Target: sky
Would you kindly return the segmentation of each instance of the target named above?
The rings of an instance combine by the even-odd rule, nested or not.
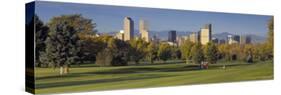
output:
[[[51,18],[55,16],[70,14],[80,14],[86,18],[92,19],[93,22],[97,24],[96,29],[100,32],[113,32],[117,31],[122,30],[123,26],[123,21],[124,17],[128,16],[132,18],[134,22],[135,26],[135,30],[137,30],[139,21],[141,18],[147,22],[149,30],[156,31],[163,31],[172,30],[181,31],[198,32],[205,24],[212,23],[213,34],[219,33],[226,32],[239,35],[242,34],[255,34],[261,36],[265,36],[267,32],[267,24],[271,16],[267,15],[261,15],[239,14],[222,13],[212,12],[193,11],[187,10],[178,10],[164,9],[150,8],[130,7],[114,6],[102,5],[88,4],[66,3],[51,2],[41,1],[36,1],[35,12],[44,23],[48,23]]]

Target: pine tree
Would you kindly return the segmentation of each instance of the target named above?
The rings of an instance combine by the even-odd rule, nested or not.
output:
[[[36,57],[35,55],[36,65],[37,67],[41,67],[42,65],[46,65],[44,61],[40,61],[40,57],[42,56],[45,51],[46,45],[45,43],[47,36],[49,28],[45,25],[44,24],[39,18],[36,14],[33,19],[35,22],[35,45],[36,43],[35,47],[36,51],[35,49]]]
[[[72,64],[77,63],[79,59],[79,57],[78,55],[81,50],[81,46],[80,48],[81,43],[78,35],[81,30],[82,32],[83,27],[80,27],[77,25],[79,21],[73,21],[75,20],[79,20],[83,21],[84,18],[80,15],[61,15],[63,16],[55,17],[50,21],[49,26],[50,30],[46,41],[46,54],[43,55],[46,57],[41,59],[44,60],[50,64],[55,67],[60,67],[60,74],[66,73],[67,74],[69,70],[69,65]]]

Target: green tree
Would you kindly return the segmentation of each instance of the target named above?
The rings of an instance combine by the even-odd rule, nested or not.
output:
[[[181,57],[181,52],[179,48],[177,47],[171,47],[171,58],[174,59],[180,59]]]
[[[121,40],[112,38],[109,38],[107,42],[106,41],[107,46],[104,48],[106,49],[104,49],[99,52],[98,53],[96,57],[96,64],[100,66],[123,66],[127,65],[127,63],[129,58],[128,54],[129,56],[129,46],[131,46],[127,43]]]
[[[81,50],[80,46],[81,44],[79,37],[79,32],[81,32],[82,31],[84,26],[82,25],[76,25],[81,21],[88,20],[80,15],[63,15],[56,17],[52,18],[49,24],[50,31],[47,38],[46,43],[46,52],[45,57],[46,62],[47,62],[51,64],[55,67],[60,67],[60,74],[62,75],[63,73],[67,74],[69,71],[69,65],[78,62],[79,58],[78,54]]]
[[[194,44],[189,40],[185,40],[183,45],[180,46],[181,54],[182,54],[182,58],[186,60],[186,63],[188,63],[188,62],[191,58],[191,49]]]
[[[208,63],[212,64],[216,63],[218,54],[218,50],[215,44],[211,42],[209,42],[205,47],[204,49],[204,53],[206,60]]]
[[[145,50],[147,47],[148,43],[146,42],[142,39],[138,39],[136,40],[134,39],[129,41],[131,49],[130,47],[130,59],[132,60],[137,64],[139,64],[139,62],[142,58],[143,60],[146,54]]]
[[[273,17],[269,20],[268,25],[268,35],[266,45],[266,52],[267,54],[269,59],[272,59],[274,54],[274,18]]]
[[[159,47],[158,53],[158,57],[164,61],[169,60],[167,59],[171,58],[171,46],[170,45],[165,43],[161,43]]]
[[[112,49],[106,48],[105,49],[98,53],[96,57],[96,64],[100,66],[111,66],[113,61],[113,52],[110,50]]]
[[[200,64],[203,60],[204,62],[204,56],[201,44],[197,42],[198,43],[194,43],[196,44],[192,47],[191,52],[192,61],[197,64]]]
[[[81,50],[82,54],[81,56],[84,56],[81,59],[81,60],[86,61],[92,62],[92,63],[96,61],[96,57],[98,53],[99,52],[106,48],[107,46],[107,41],[102,40],[104,39],[104,36],[99,36],[101,37],[85,37],[82,39],[80,40],[84,42],[82,42]]]
[[[150,42],[147,47],[147,55],[148,59],[152,65],[154,63],[154,59],[155,61],[157,57],[157,52],[158,48],[157,48],[156,44],[155,44],[152,42]]]
[[[39,18],[36,14],[33,19],[35,22],[35,38],[36,36],[35,41],[36,41],[35,44],[36,44],[35,47],[35,54],[36,52],[35,56],[36,55],[35,59],[36,61],[36,65],[37,67],[41,67],[43,65],[47,65],[43,63],[45,62],[41,62],[40,59],[40,58],[45,51],[46,46],[45,41],[46,40],[49,28],[45,25],[44,24]]]

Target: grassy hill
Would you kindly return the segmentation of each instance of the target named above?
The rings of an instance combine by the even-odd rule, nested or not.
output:
[[[36,93],[50,93],[86,91],[109,90],[117,89],[140,88],[149,87],[172,86],[182,85],[197,84],[209,83],[228,82],[243,81],[254,80],[258,80],[273,79],[273,61],[267,61],[265,62],[258,62],[253,64],[249,64],[242,62],[231,62],[233,63],[220,62],[217,64],[210,65],[210,68],[206,70],[202,70],[198,69],[198,65],[194,64],[175,63],[173,64],[159,64],[149,65],[133,66],[111,67],[97,67],[91,64],[81,65],[80,67],[74,66],[70,69],[70,74],[62,76],[59,76],[59,69],[47,68],[35,68],[36,84]],[[225,69],[221,68],[225,65],[226,67]]]

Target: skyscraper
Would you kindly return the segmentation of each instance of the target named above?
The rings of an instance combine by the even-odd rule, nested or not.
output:
[[[139,31],[141,35],[140,34],[141,38],[142,39],[143,39],[147,42],[149,42],[150,38],[149,40],[149,35],[147,23],[143,20],[140,20],[139,25]]]
[[[201,27],[200,36],[200,41],[202,45],[204,45],[211,41],[212,35],[212,25],[210,24],[206,24],[202,29]]]
[[[199,42],[199,37],[198,32],[193,32],[193,33],[189,35],[189,40],[194,43]]]
[[[124,39],[125,41],[130,40],[134,38],[134,24],[133,20],[129,17],[125,17],[124,20]]]
[[[170,32],[169,30],[168,37],[168,41],[171,42],[176,43],[176,31],[175,30],[171,30]]]

